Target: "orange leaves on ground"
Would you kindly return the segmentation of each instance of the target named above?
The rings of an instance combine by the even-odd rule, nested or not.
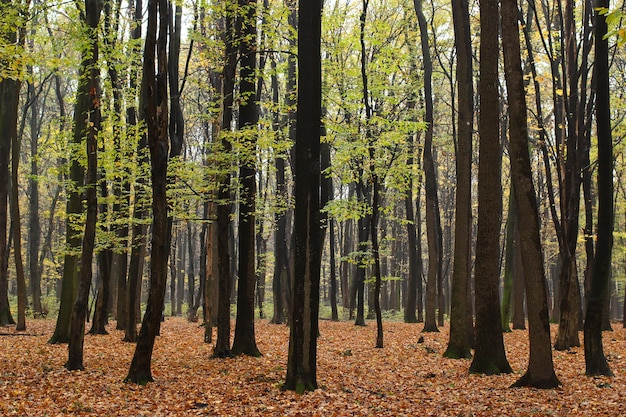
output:
[[[626,331],[619,326],[604,335],[605,352],[616,376],[612,378],[589,378],[584,376],[584,355],[582,347],[566,352],[554,352],[555,368],[564,387],[554,390],[516,389],[507,388],[526,371],[528,352],[527,331],[516,331],[504,335],[507,355],[515,374],[496,376],[468,375],[470,360],[452,360],[441,357],[447,345],[448,326],[439,333],[424,333],[424,343],[418,343],[422,324],[385,323],[385,349],[374,349],[376,326],[356,327],[350,322],[321,321],[318,345],[318,390],[304,395],[280,391],[286,370],[289,331],[286,326],[257,322],[257,343],[264,356],[260,358],[211,359],[212,346],[202,343],[204,328],[180,318],[169,318],[163,323],[161,335],[156,342],[152,368],[155,382],[144,386],[123,383],[135,346],[122,342],[123,334],[109,326],[110,336],[85,336],[85,372],[69,372],[62,367],[67,358],[67,346],[46,344],[55,326],[51,320],[29,322],[29,335],[0,336],[0,415],[39,416],[194,416],[417,416],[626,416]],[[3,333],[13,333],[12,328],[6,328]]]

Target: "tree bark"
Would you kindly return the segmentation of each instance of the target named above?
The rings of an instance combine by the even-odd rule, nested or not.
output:
[[[254,320],[254,302],[256,278],[255,245],[256,153],[256,132],[258,120],[255,78],[256,64],[256,0],[239,0],[240,16],[241,21],[239,34],[240,40],[240,82],[239,89],[242,101],[239,106],[239,125],[245,137],[241,139],[248,154],[241,154],[239,173],[239,181],[241,185],[239,208],[239,265],[238,269],[239,273],[236,324],[232,350],[235,355],[243,354],[251,356],[260,356],[261,353],[256,346]]]
[[[295,168],[295,213],[294,217],[295,249],[295,273],[286,381],[282,388],[299,392],[314,390],[318,388],[316,367],[317,351],[321,249],[319,206],[320,167],[319,163],[320,145],[321,99],[321,32],[322,2],[319,0],[299,1],[298,20],[298,121],[296,129]]]
[[[220,168],[217,214],[217,237],[218,268],[219,272],[218,285],[217,338],[212,357],[222,358],[232,356],[230,348],[230,326],[231,270],[230,264],[231,252],[229,244],[231,238],[230,223],[230,192],[231,186],[230,163],[223,163]],[[222,22],[222,37],[225,47],[224,65],[221,77],[222,84],[219,88],[222,93],[222,101],[221,108],[222,116],[220,132],[223,134],[229,132],[232,119],[233,105],[234,78],[237,60],[237,52],[234,36],[235,23],[233,15],[235,5],[230,1],[225,3],[227,10]],[[224,134],[221,138],[221,151],[226,155],[231,152],[232,146],[228,138]]]
[[[88,31],[88,49],[83,52],[74,123],[74,137],[86,138],[87,168],[85,180],[86,208],[86,215],[85,228],[80,261],[80,278],[72,312],[68,350],[68,359],[64,366],[69,370],[83,370],[83,348],[86,318],[92,274],[92,266],[98,210],[97,193],[98,166],[97,159],[97,135],[100,130],[100,94],[98,58],[98,35],[97,28],[99,24],[102,2],[98,0],[86,0],[83,19]]]
[[[167,183],[168,137],[167,64],[168,9],[167,0],[148,0],[148,21],[144,54],[143,81],[145,96],[145,111],[151,162],[151,172],[153,200],[152,205],[153,216],[152,231],[152,249],[150,266],[151,272],[151,282],[146,309],[134,354],[126,381],[141,384],[152,381],[151,362],[155,339],[159,332],[164,301],[170,238],[170,224],[168,220],[168,207],[166,193]],[[155,49],[157,58],[155,63]]]
[[[444,356],[452,358],[467,358],[471,357],[468,335],[467,300],[467,294],[471,271],[471,171],[472,147],[473,107],[472,54],[468,4],[467,0],[452,0],[455,41],[455,46],[457,53],[457,69],[456,73],[458,88],[458,128],[456,166],[456,175],[457,183],[455,211],[455,234],[453,272],[451,293],[450,330],[449,342]]]
[[[597,0],[594,4],[594,42],[595,46],[594,65],[594,74],[596,98],[596,126],[598,137],[598,175],[597,179],[598,195],[598,210],[596,252],[592,273],[591,284],[584,325],[584,344],[586,371],[586,375],[591,376],[601,375],[608,376],[614,376],[604,354],[602,339],[602,315],[607,298],[608,284],[610,279],[613,239],[614,216],[613,197],[613,172],[614,168],[611,123],[609,73],[609,61],[608,40],[604,38],[607,31],[606,16],[601,14],[599,10],[609,8],[608,0]]]
[[[510,155],[513,186],[519,221],[518,226],[522,258],[525,274],[525,284],[527,295],[530,348],[528,371],[513,386],[531,386],[537,388],[553,388],[561,385],[554,372],[552,357],[545,274],[539,228],[539,215],[531,168],[528,144],[527,111],[523,75],[522,71],[517,13],[517,2],[513,0],[502,0],[503,52],[509,109],[510,131]]]
[[[475,356],[470,367],[470,373],[496,374],[512,372],[505,353],[502,335],[498,287],[500,274],[499,267],[499,242],[502,208],[501,167],[502,152],[500,143],[498,77],[498,4],[498,0],[483,0],[480,4],[480,73],[479,86],[480,106],[479,129],[478,220],[475,268],[476,340]]]
[[[413,0],[420,30],[424,72],[425,122],[428,123],[424,146],[423,157],[425,180],[426,210],[426,220],[428,247],[428,275],[426,287],[426,316],[423,331],[428,332],[437,332],[436,313],[437,307],[441,308],[444,306],[437,306],[437,286],[442,274],[441,268],[442,252],[442,234],[437,189],[436,170],[432,151],[433,129],[434,118],[433,113],[432,75],[433,69],[430,54],[427,24],[422,8],[422,0]]]

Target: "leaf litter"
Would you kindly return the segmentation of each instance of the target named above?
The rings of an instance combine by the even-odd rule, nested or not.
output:
[[[166,318],[155,346],[152,367],[154,382],[142,387],[122,382],[126,375],[135,346],[122,341],[123,333],[114,329],[114,323],[108,326],[109,335],[85,335],[84,371],[67,371],[62,367],[67,358],[67,345],[48,345],[47,341],[55,328],[53,320],[35,320],[28,323],[28,337],[0,337],[0,416],[350,416],[626,416],[626,330],[614,323],[614,332],[604,332],[604,349],[615,378],[592,378],[584,376],[584,349],[580,347],[563,352],[553,351],[556,373],[564,386],[553,390],[508,387],[526,371],[528,356],[528,332],[519,330],[504,334],[507,357],[515,373],[496,376],[468,375],[470,360],[454,360],[441,357],[447,345],[449,326],[442,327],[439,333],[421,333],[422,324],[385,323],[385,348],[375,349],[376,325],[372,322],[365,327],[355,326],[350,322],[320,321],[317,374],[319,390],[301,395],[280,390],[286,371],[289,332],[287,326],[270,324],[265,319],[255,322],[257,344],[264,356],[257,358],[241,356],[231,359],[211,359],[213,345],[203,343],[203,328],[182,318]],[[10,326],[3,333],[14,333]]]

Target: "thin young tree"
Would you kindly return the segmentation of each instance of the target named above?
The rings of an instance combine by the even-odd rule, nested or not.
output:
[[[286,380],[283,389],[299,392],[317,390],[317,351],[320,267],[321,259],[321,241],[319,203],[320,169],[319,160],[320,148],[321,98],[321,28],[322,0],[301,0],[299,4],[298,19],[298,92],[297,107],[298,121],[296,129],[295,168],[295,212],[294,216],[295,252],[295,271],[292,304],[292,311]]]
[[[86,147],[87,161],[87,168],[85,180],[86,210],[86,216],[80,261],[78,286],[72,311],[68,349],[68,359],[64,366],[69,370],[83,370],[83,349],[86,319],[92,275],[92,265],[95,242],[98,209],[97,190],[98,165],[97,161],[98,153],[97,135],[100,130],[101,119],[100,108],[100,76],[98,64],[99,50],[98,28],[103,4],[101,0],[86,0],[84,4],[84,10],[80,10],[83,21],[87,39],[86,48],[82,53],[82,58],[74,122],[74,137],[84,137]]]

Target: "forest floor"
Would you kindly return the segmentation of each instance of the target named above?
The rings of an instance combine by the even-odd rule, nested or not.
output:
[[[280,390],[286,371],[289,332],[287,326],[270,324],[265,320],[256,321],[257,344],[264,356],[258,358],[211,359],[212,345],[203,343],[203,328],[182,318],[166,318],[155,346],[152,369],[155,381],[143,387],[122,382],[126,375],[135,345],[122,342],[123,334],[110,325],[110,336],[85,336],[85,371],[69,372],[62,367],[67,358],[67,345],[47,345],[54,328],[53,320],[29,320],[27,333],[15,333],[12,327],[0,328],[0,415],[37,416],[288,416],[626,416],[626,332],[619,323],[614,325],[615,331],[604,333],[604,348],[615,378],[592,378],[584,376],[584,355],[582,347],[566,352],[554,352],[555,369],[563,387],[551,390],[509,388],[526,370],[528,355],[528,333],[520,330],[504,335],[508,359],[515,373],[497,376],[468,375],[470,360],[452,360],[441,357],[447,345],[448,326],[441,328],[439,333],[420,333],[422,324],[384,323],[385,348],[374,349],[376,328],[373,322],[364,327],[356,327],[350,322],[321,321],[318,345],[318,391],[301,395]],[[418,343],[419,335],[424,335],[424,343]]]

